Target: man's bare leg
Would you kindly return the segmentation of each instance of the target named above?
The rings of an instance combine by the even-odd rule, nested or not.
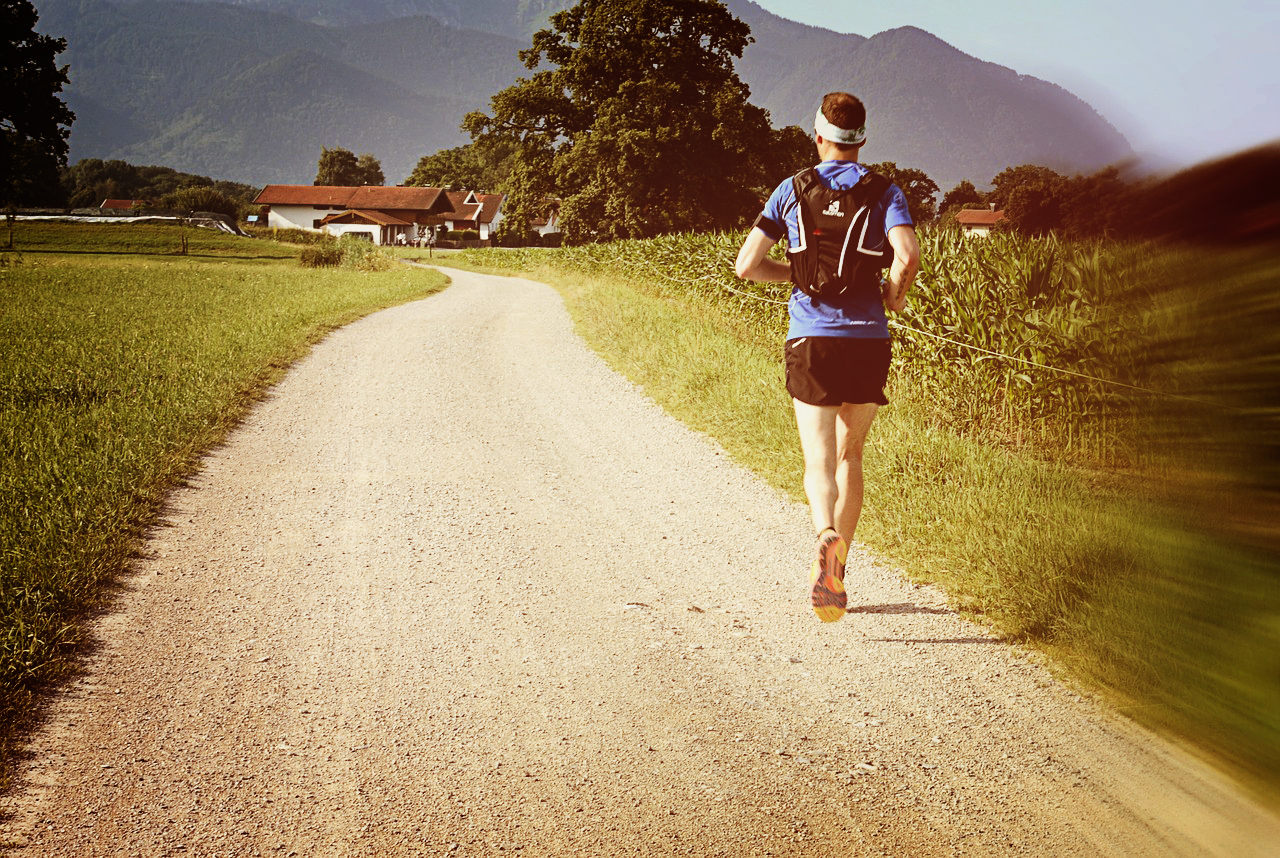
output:
[[[819,533],[836,525],[836,508],[839,497],[839,487],[837,481],[837,423],[841,408],[834,406],[816,406],[793,399],[796,419],[805,464],[804,484],[815,532]]]
[[[793,400],[805,465],[804,485],[816,533],[834,527],[846,541],[851,541],[858,523],[863,503],[863,452],[869,429],[878,409],[877,404],[845,404],[841,406],[817,406]]]
[[[810,601],[816,615],[824,622],[836,622],[846,613],[847,597],[843,581],[848,547],[861,512],[863,491],[862,472],[862,453],[867,432],[876,411],[876,405],[815,406],[793,399],[805,464],[804,484],[814,526],[818,533],[817,550],[810,577]]]
[[[837,486],[837,498],[834,510],[835,527],[846,541],[851,544],[859,521],[863,503],[864,488],[863,471],[863,453],[870,426],[878,410],[878,404],[846,404],[840,408],[836,426],[836,463],[835,482]]]

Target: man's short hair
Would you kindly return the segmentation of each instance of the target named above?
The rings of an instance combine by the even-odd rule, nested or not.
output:
[[[860,99],[848,92],[832,92],[824,96],[821,107],[822,112],[828,121],[838,128],[848,130],[854,130],[866,125],[866,110]],[[840,148],[855,148],[851,146],[840,146]]]

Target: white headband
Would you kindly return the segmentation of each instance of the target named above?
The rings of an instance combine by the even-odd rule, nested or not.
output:
[[[836,127],[825,117],[820,107],[816,114],[814,127],[816,133],[829,141],[844,145],[860,145],[865,141],[866,133],[865,125],[853,130],[847,130]]]

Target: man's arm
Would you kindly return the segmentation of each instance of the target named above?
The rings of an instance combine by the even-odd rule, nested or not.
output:
[[[906,307],[906,294],[919,271],[920,263],[920,251],[914,228],[908,225],[898,225],[889,230],[887,237],[894,252],[894,257],[884,289],[884,301],[886,309],[895,312],[900,312]]]
[[[762,282],[788,282],[790,278],[790,265],[768,257],[768,253],[777,240],[770,237],[758,227],[753,227],[740,249],[735,264],[735,273],[741,279]]]

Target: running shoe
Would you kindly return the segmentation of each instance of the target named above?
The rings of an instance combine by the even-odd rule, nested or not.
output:
[[[819,534],[818,545],[818,556],[813,565],[811,573],[811,603],[818,618],[824,622],[834,622],[840,620],[846,612],[847,597],[843,583],[848,547],[844,539],[831,527]]]

